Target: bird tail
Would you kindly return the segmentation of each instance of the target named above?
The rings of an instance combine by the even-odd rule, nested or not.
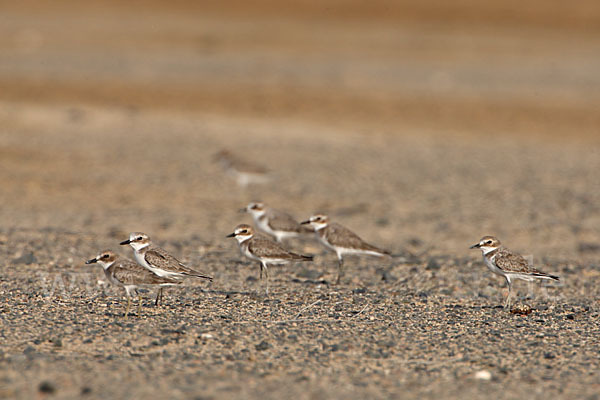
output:
[[[212,282],[214,278],[206,274],[196,271],[193,270],[186,274],[197,278],[206,279]]]
[[[560,281],[560,280],[559,276],[543,273],[534,273],[533,275],[538,277],[551,279],[556,281]]]
[[[314,257],[315,256],[309,255],[311,256],[301,255],[297,254],[297,259],[301,261],[313,261]]]

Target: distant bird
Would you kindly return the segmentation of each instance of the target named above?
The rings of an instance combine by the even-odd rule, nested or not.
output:
[[[248,186],[250,184],[260,184],[265,183],[269,180],[268,171],[266,168],[256,163],[242,159],[227,150],[221,150],[213,156],[213,159],[223,167],[226,173],[234,178],[239,186],[244,187]]]
[[[132,292],[137,293],[139,298],[138,309],[138,318],[141,314],[141,308],[142,296],[136,291],[140,287],[148,287],[159,286],[160,289],[165,286],[170,286],[177,285],[180,281],[164,277],[160,277],[149,270],[128,259],[121,258],[115,253],[109,250],[105,250],[92,259],[86,261],[86,264],[97,263],[101,265],[107,278],[111,283],[124,288],[127,296],[127,304],[125,316],[128,316],[131,300],[131,296]]]
[[[129,245],[133,248],[136,261],[142,266],[159,276],[171,279],[180,280],[189,277],[193,277],[205,279],[212,281],[212,277],[204,273],[195,270],[185,265],[165,250],[157,246],[153,245],[148,235],[140,232],[133,232],[127,240],[121,242],[120,245]],[[155,304],[162,300],[162,287],[158,293]]]
[[[301,222],[301,224],[310,224],[314,229],[318,240],[327,248],[336,252],[338,259],[338,274],[336,282],[339,284],[343,273],[343,257],[346,255],[370,255],[382,257],[390,256],[389,252],[374,246],[367,243],[353,232],[341,225],[336,223],[330,223],[328,216],[321,214],[317,214],[310,217],[308,220]]]
[[[275,238],[277,242],[281,243],[284,239],[296,237],[304,233],[314,233],[314,231],[296,221],[292,216],[287,213],[266,206],[261,202],[252,202],[239,211],[246,212],[251,214],[255,224],[259,230]]]
[[[252,260],[260,261],[260,276],[262,280],[262,271],[265,270],[266,282],[266,295],[268,296],[269,285],[268,264],[278,265],[285,264],[296,261],[312,261],[314,257],[297,254],[286,250],[277,243],[266,237],[255,234],[254,230],[251,226],[244,224],[239,224],[232,233],[226,237],[235,237],[238,243],[241,253]]]
[[[529,281],[533,281],[537,279],[543,279],[559,281],[559,276],[551,275],[538,270],[529,264],[525,258],[518,254],[513,252],[501,245],[500,240],[493,236],[483,236],[479,242],[471,246],[470,249],[478,248],[482,251],[484,263],[492,272],[505,278],[506,279],[509,291],[504,304],[505,309],[511,306],[512,279],[518,279]]]

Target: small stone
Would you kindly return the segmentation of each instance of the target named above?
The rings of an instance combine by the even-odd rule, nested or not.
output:
[[[200,336],[200,338],[206,340],[214,338],[214,336],[212,334],[208,333],[202,333]]]
[[[532,308],[528,305],[524,304],[519,304],[512,307],[510,311],[512,314],[519,315],[528,315],[532,312]]]
[[[12,260],[13,264],[22,264],[29,265],[35,263],[37,263],[37,259],[32,252],[27,252],[25,253],[19,257]]]
[[[492,375],[489,371],[485,370],[479,370],[481,371],[477,371],[474,375],[475,379],[488,381],[491,380],[492,376]]]
[[[426,270],[439,270],[441,266],[435,259],[430,259],[426,267]]]
[[[297,277],[312,280],[316,280],[320,278],[323,274],[322,272],[317,270],[304,268],[296,274]]]
[[[270,346],[270,344],[265,341],[263,341],[256,345],[255,344],[255,349],[258,351],[262,351],[267,350]]]
[[[40,383],[38,387],[39,392],[43,393],[52,394],[56,391],[56,389],[53,383],[46,381],[44,381]]]

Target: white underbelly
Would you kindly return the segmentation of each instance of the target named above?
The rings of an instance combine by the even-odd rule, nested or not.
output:
[[[260,230],[270,235],[275,236],[274,232],[270,227],[266,218],[261,219],[255,218],[255,223]]]
[[[161,277],[172,278],[178,278],[182,277],[182,273],[168,271],[155,267],[147,263],[143,255],[136,252],[134,254],[136,260],[140,265]]]
[[[493,261],[488,259],[489,258],[484,257],[484,262],[487,267],[494,273],[501,276],[505,276],[505,272],[503,271],[494,264]]]
[[[253,254],[248,250],[248,247],[244,247],[246,248],[241,248],[241,253],[250,259],[258,261],[261,261],[261,259]]]

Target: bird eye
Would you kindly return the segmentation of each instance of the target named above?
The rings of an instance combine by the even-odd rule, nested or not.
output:
[[[489,240],[485,243],[488,244],[492,244],[492,242],[493,241]]]
[[[138,238],[135,239],[139,241],[143,240],[143,238],[142,237],[138,237]]]
[[[109,256],[110,255],[106,254],[101,257],[103,258],[109,258]]]

